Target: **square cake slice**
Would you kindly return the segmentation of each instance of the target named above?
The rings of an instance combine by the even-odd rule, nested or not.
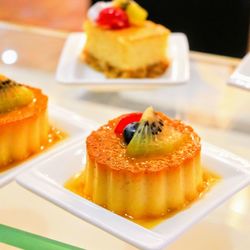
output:
[[[114,78],[120,77],[121,78],[139,78],[156,77],[164,73],[169,64],[169,60],[167,54],[168,39],[170,32],[168,29],[163,26],[150,21],[145,21],[142,26],[132,26],[128,28],[116,30],[104,29],[96,24],[94,21],[87,20],[84,25],[87,37],[86,43],[83,49],[81,57],[84,61],[96,69],[103,72],[107,77]]]

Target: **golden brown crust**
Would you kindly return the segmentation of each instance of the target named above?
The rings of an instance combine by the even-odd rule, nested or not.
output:
[[[84,50],[81,55],[81,60],[85,61],[88,64],[97,70],[102,72],[109,78],[154,78],[159,76],[163,74],[169,66],[169,61],[165,60],[163,60],[153,64],[145,66],[146,67],[130,70],[123,70],[115,67],[106,62],[102,61],[100,61],[88,52]]]
[[[178,130],[178,131],[187,133],[190,135],[190,139],[182,145],[182,146],[172,153],[167,154],[163,156],[150,157],[146,158],[131,158],[126,153],[126,146],[123,142],[123,139],[119,137],[114,133],[114,129],[122,116],[119,117],[108,122],[108,124],[102,126],[96,131],[92,132],[90,136],[87,139],[87,153],[91,161],[96,162],[100,166],[117,171],[121,171],[121,170],[138,174],[141,173],[149,173],[161,171],[174,171],[179,169],[183,164],[187,164],[200,154],[201,147],[199,136],[195,133],[191,127],[184,124],[180,121],[170,119],[162,113],[158,113],[164,122]]]

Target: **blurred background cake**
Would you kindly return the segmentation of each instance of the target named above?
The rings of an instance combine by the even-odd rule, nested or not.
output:
[[[41,146],[44,145],[48,142],[49,124],[48,125],[47,107],[48,97],[43,94],[40,89],[29,87],[16,82],[0,74],[0,171],[6,167],[9,164],[26,159],[29,156],[41,150]]]
[[[250,48],[249,18],[250,8],[249,0],[235,0],[228,2],[228,0],[212,1],[202,1],[162,0],[157,0],[157,4],[151,0],[137,0],[135,1],[149,11],[149,19],[156,23],[160,23],[166,26],[173,32],[184,32],[187,36],[191,50],[230,56],[235,57],[243,57]],[[2,21],[25,25],[40,27],[67,32],[79,32],[82,28],[82,23],[87,17],[87,11],[90,5],[94,4],[99,0],[42,0],[44,1],[37,0],[29,1],[17,0],[13,1],[5,0],[1,0],[0,17]]]
[[[90,65],[96,69],[103,72],[107,77],[116,78],[133,78],[156,77],[164,73],[169,64],[169,59],[167,55],[167,50],[168,38],[170,31],[162,25],[147,20],[147,11],[133,1],[125,0],[115,0],[111,2],[98,2],[89,9],[88,14],[88,20],[84,23],[84,27],[87,37],[86,43],[83,50],[81,58]]]
[[[157,217],[165,215],[171,211],[178,210],[185,207],[189,202],[197,198],[202,190],[203,182],[203,172],[200,160],[201,147],[199,136],[194,132],[192,128],[176,120],[172,120],[162,113],[154,111],[151,106],[143,113],[135,113],[124,115],[112,120],[92,133],[87,139],[87,162],[83,177],[83,194],[94,202],[122,215],[127,215],[133,218],[140,218]]]

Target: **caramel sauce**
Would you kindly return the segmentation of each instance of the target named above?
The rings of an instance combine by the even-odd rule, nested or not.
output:
[[[31,159],[35,156],[50,148],[57,143],[67,137],[67,134],[56,128],[55,127],[51,127],[48,134],[48,140],[46,144],[47,145],[41,145],[40,150],[30,155],[26,158],[24,160],[12,162],[9,164],[0,167],[0,173],[15,167],[19,165],[19,164]]]
[[[188,201],[184,203],[182,207],[178,209],[169,211],[164,215],[158,218],[152,218],[134,219],[129,217],[129,219],[138,224],[146,228],[150,229],[156,226],[165,220],[175,215],[179,212],[188,208],[195,202],[199,200],[221,179],[222,178],[215,173],[206,169],[203,169],[203,184],[200,190],[199,194],[196,199],[192,200],[193,201]]]
[[[154,227],[156,226],[168,218],[172,217],[173,216],[179,212],[189,207],[196,201],[200,199],[219,181],[221,177],[220,178],[217,174],[206,169],[203,169],[203,184],[197,198],[191,201],[187,201],[182,207],[177,210],[167,211],[167,213],[158,218],[151,218],[135,219],[128,215],[126,214],[122,216],[144,227],[149,229]],[[88,197],[84,196],[83,191],[84,180],[83,176],[85,171],[81,171],[83,172],[78,173],[72,177],[65,183],[64,187],[67,189],[80,196],[88,199]]]

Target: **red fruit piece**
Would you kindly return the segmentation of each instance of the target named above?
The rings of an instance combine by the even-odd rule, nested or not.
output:
[[[105,8],[100,12],[98,17],[97,20],[96,20],[99,25],[105,28],[112,29],[120,29],[129,27],[129,20],[127,15],[125,11],[119,8],[115,7],[109,7]]]
[[[133,122],[137,122],[140,121],[141,117],[142,117],[142,113],[136,112],[138,113],[132,113],[127,115],[122,118],[121,119],[118,123],[115,129],[115,133],[120,135],[122,134],[125,127],[129,124]]]

